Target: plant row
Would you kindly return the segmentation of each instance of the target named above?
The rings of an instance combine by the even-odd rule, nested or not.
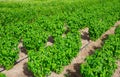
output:
[[[76,56],[79,50],[81,45],[80,40],[80,35],[77,31],[76,33],[69,33],[65,36],[67,37],[62,38],[64,37],[55,38],[55,42],[52,46],[44,47],[40,47],[38,51],[37,52],[33,50],[30,50],[28,54],[29,60],[28,65],[28,69],[32,71],[35,77],[45,77],[50,75],[51,73],[51,72],[55,71],[53,72],[60,73],[63,69],[63,67],[67,65],[71,62],[72,58]]]
[[[106,39],[104,45],[101,49],[94,51],[96,52],[92,55],[86,58],[85,63],[83,63],[80,67],[80,72],[83,76],[84,77],[89,77],[87,76],[92,77],[111,77],[115,71],[115,70],[117,67],[116,61],[120,59],[120,27],[119,27],[115,30],[115,34],[114,35],[110,35],[107,40]]]

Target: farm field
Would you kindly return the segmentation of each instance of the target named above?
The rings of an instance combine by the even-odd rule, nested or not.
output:
[[[59,74],[63,71],[64,67],[70,64],[72,60],[76,57],[82,48],[82,44],[81,40],[82,38],[80,30],[85,29],[83,28],[88,28],[89,38],[91,41],[95,41],[99,39],[101,36],[103,34],[112,27],[113,27],[116,22],[120,20],[120,1],[118,0],[63,0],[7,0],[5,0],[0,1],[0,68],[4,68],[5,70],[9,70],[13,68],[17,62],[19,58],[19,52],[23,52],[27,55],[28,59],[27,66],[28,70],[32,73],[34,77],[46,77],[50,76],[52,72]],[[117,61],[118,61],[120,57],[120,27],[115,28],[115,34],[109,35],[108,36],[105,40],[103,40],[104,44],[102,45],[100,49],[96,49],[92,55],[86,57],[85,62],[80,65],[79,66],[79,73],[82,74],[82,77],[112,77],[112,76],[117,68],[116,60]],[[1,71],[0,76],[1,77],[5,77]],[[22,49],[25,48],[25,50]],[[68,76],[70,75],[65,75]]]

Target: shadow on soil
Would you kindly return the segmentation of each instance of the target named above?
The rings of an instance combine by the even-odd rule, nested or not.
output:
[[[48,38],[48,42],[54,43],[54,37],[53,36],[49,36]]]
[[[24,47],[20,47],[20,51],[24,53],[25,54],[27,54],[27,49]]]
[[[29,77],[34,77],[32,73],[32,71],[31,73],[28,69],[27,63],[25,63],[23,69],[25,70],[23,71],[26,76]]]
[[[109,35],[107,34],[105,35],[104,36],[101,40],[103,41],[103,42],[108,39]]]
[[[108,38],[108,35],[106,34],[107,35],[103,35],[105,36],[101,38],[102,43],[101,41],[100,46],[95,46],[91,47],[94,49],[92,51],[91,49],[89,53],[88,51],[89,55],[92,55],[96,49],[97,50],[101,49],[101,47],[103,47],[105,40],[109,39]]]
[[[95,49],[96,50],[98,50],[102,47],[93,46],[93,50],[89,50],[91,51],[87,53],[90,55],[94,54]]]
[[[74,68],[75,72],[68,70],[66,71],[69,73],[64,76],[66,77],[82,77],[82,75],[80,73],[80,65],[82,64],[74,64]]]
[[[84,32],[83,33],[81,36],[82,39],[87,40],[89,41],[90,39],[89,34],[90,33]]]

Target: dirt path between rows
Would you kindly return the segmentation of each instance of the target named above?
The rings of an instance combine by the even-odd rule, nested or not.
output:
[[[80,51],[76,57],[72,60],[71,64],[70,64],[67,66],[65,66],[63,72],[59,74],[57,74],[53,72],[51,74],[49,77],[65,77],[65,74],[67,74],[67,77],[82,77],[82,75],[80,75],[80,67],[79,69],[80,65],[80,64],[84,63],[85,58],[90,55],[93,54],[95,49],[99,49],[103,44],[104,42],[103,41],[108,38],[106,37],[111,34],[114,34],[114,31],[117,26],[120,25],[120,21],[119,21],[115,23],[115,25],[105,32],[99,39],[95,41],[92,41],[89,39],[88,30],[86,27],[82,32],[82,35],[85,34],[83,37],[87,37],[81,40],[83,45],[82,48],[85,44],[87,46],[81,50]],[[118,67],[119,69],[117,72],[119,71],[120,72],[120,67]],[[119,74],[118,76],[120,76],[120,73]],[[114,77],[116,77],[115,75]],[[115,73],[116,75],[116,72]]]
[[[120,25],[120,21],[116,23],[114,23],[116,24],[107,31],[97,40],[95,42],[90,40],[88,30],[90,29],[86,28],[80,31],[81,33],[82,40],[81,38],[82,44],[82,48],[78,54],[72,61],[68,66],[65,66],[63,71],[61,72],[63,73],[57,74],[53,72],[52,72],[50,76],[47,77],[63,77],[65,76],[63,75],[68,73],[68,77],[82,77],[79,72],[80,71],[79,67],[81,63],[84,63],[85,58],[95,52],[94,51],[94,50],[100,48],[103,44],[103,40],[105,40],[106,39],[108,35],[113,34],[114,34],[114,29],[115,31],[116,25],[117,27],[119,23]],[[28,59],[26,54],[22,52],[20,52],[19,56],[19,60],[21,60],[20,62],[16,64],[13,68],[7,71],[8,70],[3,71],[2,73],[6,74],[7,77],[33,77],[31,73],[29,72],[28,72],[26,63],[28,62]],[[119,66],[117,71],[116,69],[115,75],[112,77],[119,77],[120,75],[120,68]],[[120,61],[118,61],[118,64],[120,64]]]

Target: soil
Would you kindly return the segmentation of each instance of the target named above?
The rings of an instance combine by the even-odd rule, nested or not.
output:
[[[54,73],[53,71],[50,76],[47,77],[64,77],[65,74],[68,77],[82,77],[82,75],[80,75],[79,71],[80,71],[79,67],[81,63],[84,63],[86,57],[92,54],[93,54],[95,49],[99,49],[104,43],[103,41],[108,38],[106,37],[111,34],[115,34],[114,33],[115,28],[119,25],[117,24],[120,24],[120,20],[119,22],[115,23],[115,25],[103,34],[99,39],[95,41],[91,41],[89,37],[88,28],[86,28],[82,30],[80,30],[82,39],[81,42],[82,40],[82,47],[80,51],[77,56],[73,59],[69,65],[65,66],[63,71],[59,74]],[[6,74],[7,77],[33,77],[33,75],[28,71],[27,66],[28,59],[26,54],[24,52],[20,51],[19,55],[19,59],[13,68],[7,71],[8,70],[3,71],[2,73]],[[120,75],[120,61],[117,62],[118,65],[118,69],[116,69],[115,74],[114,72],[113,77],[119,77]]]

